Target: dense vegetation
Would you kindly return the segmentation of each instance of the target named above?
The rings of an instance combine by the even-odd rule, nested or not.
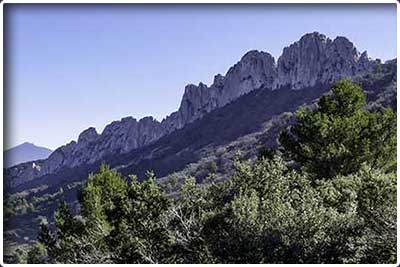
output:
[[[359,86],[347,80],[342,80],[332,87],[332,94],[323,96],[319,101],[317,110],[313,112],[302,107],[297,114],[297,124],[288,132],[283,132],[280,139],[284,149],[284,154],[298,163],[308,171],[319,177],[326,178],[341,174],[348,174],[353,173],[360,169],[363,163],[367,163],[374,167],[384,168],[386,170],[395,169],[396,161],[396,114],[389,108],[374,113],[362,108],[366,106],[365,95]]]
[[[103,165],[97,174],[90,175],[79,196],[81,207],[79,214],[74,216],[66,202],[61,202],[55,216],[55,225],[41,224],[36,244],[30,250],[27,257],[28,263],[395,263],[396,258],[396,114],[390,108],[373,111],[365,110],[365,97],[360,87],[346,80],[336,84],[330,93],[321,98],[315,108],[301,109],[297,114],[297,123],[280,135],[281,147],[278,151],[264,151],[256,162],[235,161],[235,171],[230,179],[218,183],[214,181],[215,166],[210,166],[210,174],[203,183],[197,184],[194,178],[187,177],[176,193],[171,196],[158,186],[152,173],[148,172],[146,181],[138,182],[135,176],[130,176],[129,182],[117,172]]]

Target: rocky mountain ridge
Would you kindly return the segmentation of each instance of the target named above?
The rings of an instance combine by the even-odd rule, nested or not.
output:
[[[277,90],[266,86],[245,94],[223,106],[215,109],[181,128],[126,153],[122,153],[123,143],[135,132],[125,133],[125,127],[134,123],[132,118],[114,122],[108,127],[109,137],[104,133],[98,134],[92,127],[82,133],[73,147],[77,147],[75,157],[80,157],[81,149],[92,150],[100,142],[105,146],[120,141],[121,145],[115,145],[115,152],[110,154],[91,164],[77,162],[78,166],[70,168],[66,167],[47,175],[41,175],[45,161],[35,161],[5,170],[5,182],[13,182],[21,180],[19,185],[10,186],[5,183],[5,214],[9,214],[4,221],[4,240],[9,244],[32,244],[36,238],[40,218],[46,218],[51,225],[54,223],[54,212],[61,200],[65,200],[71,207],[74,212],[79,210],[78,198],[81,186],[86,182],[89,174],[97,172],[101,163],[106,162],[110,167],[129,179],[129,175],[136,175],[139,181],[143,180],[149,170],[153,171],[161,187],[172,175],[181,179],[187,176],[195,177],[198,182],[212,172],[220,179],[232,176],[232,160],[239,152],[244,161],[256,157],[260,148],[276,149],[278,133],[292,123],[293,114],[303,105],[313,105],[324,94],[329,92],[331,84],[318,84],[296,90],[289,86],[284,86]],[[372,110],[390,106],[395,110],[397,105],[397,59],[379,65],[374,71],[353,78],[363,89],[366,94],[368,104],[367,108]],[[9,171],[16,171],[19,167],[20,173],[12,177]],[[22,180],[23,174],[31,180]],[[75,160],[72,156],[67,160]],[[146,143],[146,138],[140,141]],[[118,136],[113,132],[119,132]],[[29,172],[34,173],[30,177]],[[121,126],[122,121],[126,124]]]
[[[315,32],[304,35],[300,40],[285,48],[277,61],[268,53],[254,50],[247,53],[233,66],[229,69],[225,76],[218,74],[210,86],[201,83],[197,85],[190,84],[186,86],[179,109],[159,122],[148,116],[139,120],[129,117],[108,124],[102,133],[98,134],[94,128],[89,128],[80,134],[77,142],[73,141],[57,149],[45,160],[21,164],[6,170],[6,182],[12,187],[41,176],[54,173],[65,167],[71,168],[84,164],[90,164],[100,160],[111,154],[122,154],[147,145],[200,118],[211,111],[224,106],[241,96],[255,90],[262,88],[277,90],[288,88],[296,90],[321,84],[329,84],[344,77],[353,77],[367,73],[380,65],[381,61],[369,59],[366,52],[361,54],[351,42],[346,37],[337,37],[333,41],[322,34]]]

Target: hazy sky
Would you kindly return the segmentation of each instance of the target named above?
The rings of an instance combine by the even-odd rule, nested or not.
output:
[[[236,63],[246,51],[254,49],[267,51],[277,58],[284,47],[299,39],[305,33],[319,31],[332,39],[339,35],[348,37],[361,51],[367,50],[370,57],[386,60],[396,58],[396,5],[270,5],[74,5],[37,5],[6,4],[6,72],[7,138],[5,148],[27,141],[53,149],[77,138],[79,133],[90,126],[95,126],[100,133],[106,124],[126,116],[141,117],[151,115],[160,120],[178,108],[186,84],[203,82],[210,85],[216,73],[225,74],[229,67]]]

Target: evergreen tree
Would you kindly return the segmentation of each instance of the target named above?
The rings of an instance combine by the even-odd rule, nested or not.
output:
[[[169,203],[167,197],[163,195],[155,182],[153,173],[149,172],[146,180],[141,183],[137,181],[136,177],[131,176],[131,184],[126,189],[126,195],[122,197],[116,197],[113,204],[115,208],[107,214],[107,220],[110,222],[111,228],[110,234],[107,238],[107,242],[112,253],[114,262],[119,263],[157,263],[161,262],[166,252],[168,240],[166,231],[163,227],[161,220],[168,207]]]
[[[396,162],[396,114],[389,108],[376,112],[370,112],[364,108],[366,104],[365,96],[361,88],[349,80],[342,80],[333,86],[332,93],[324,96],[319,100],[316,110],[303,108],[297,112],[297,123],[287,131],[283,132],[280,137],[284,155],[289,159],[293,160],[310,172],[321,178],[329,178],[339,174],[349,174],[358,171],[365,162],[376,168],[383,168],[387,170],[394,170]]]
[[[30,250],[29,250],[27,258],[28,258],[27,263],[30,264],[44,264],[49,263],[48,250],[48,248],[43,244],[39,242],[36,242]]]

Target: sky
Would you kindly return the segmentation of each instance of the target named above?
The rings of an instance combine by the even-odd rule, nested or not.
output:
[[[185,85],[203,83],[210,84],[217,73],[223,74],[248,51],[254,49],[269,52],[277,59],[285,46],[289,45],[306,33],[317,31],[332,39],[338,36],[346,36],[361,52],[367,50],[370,57],[385,60],[396,58],[396,4],[318,5],[274,5],[270,4],[258,5],[137,5],[38,5],[6,4],[5,11],[6,36],[5,91],[6,140],[4,145],[6,149],[27,141],[53,149],[78,138],[79,133],[92,126],[100,133],[107,124],[124,117],[131,116],[139,119],[150,115],[159,120],[178,109]]]

